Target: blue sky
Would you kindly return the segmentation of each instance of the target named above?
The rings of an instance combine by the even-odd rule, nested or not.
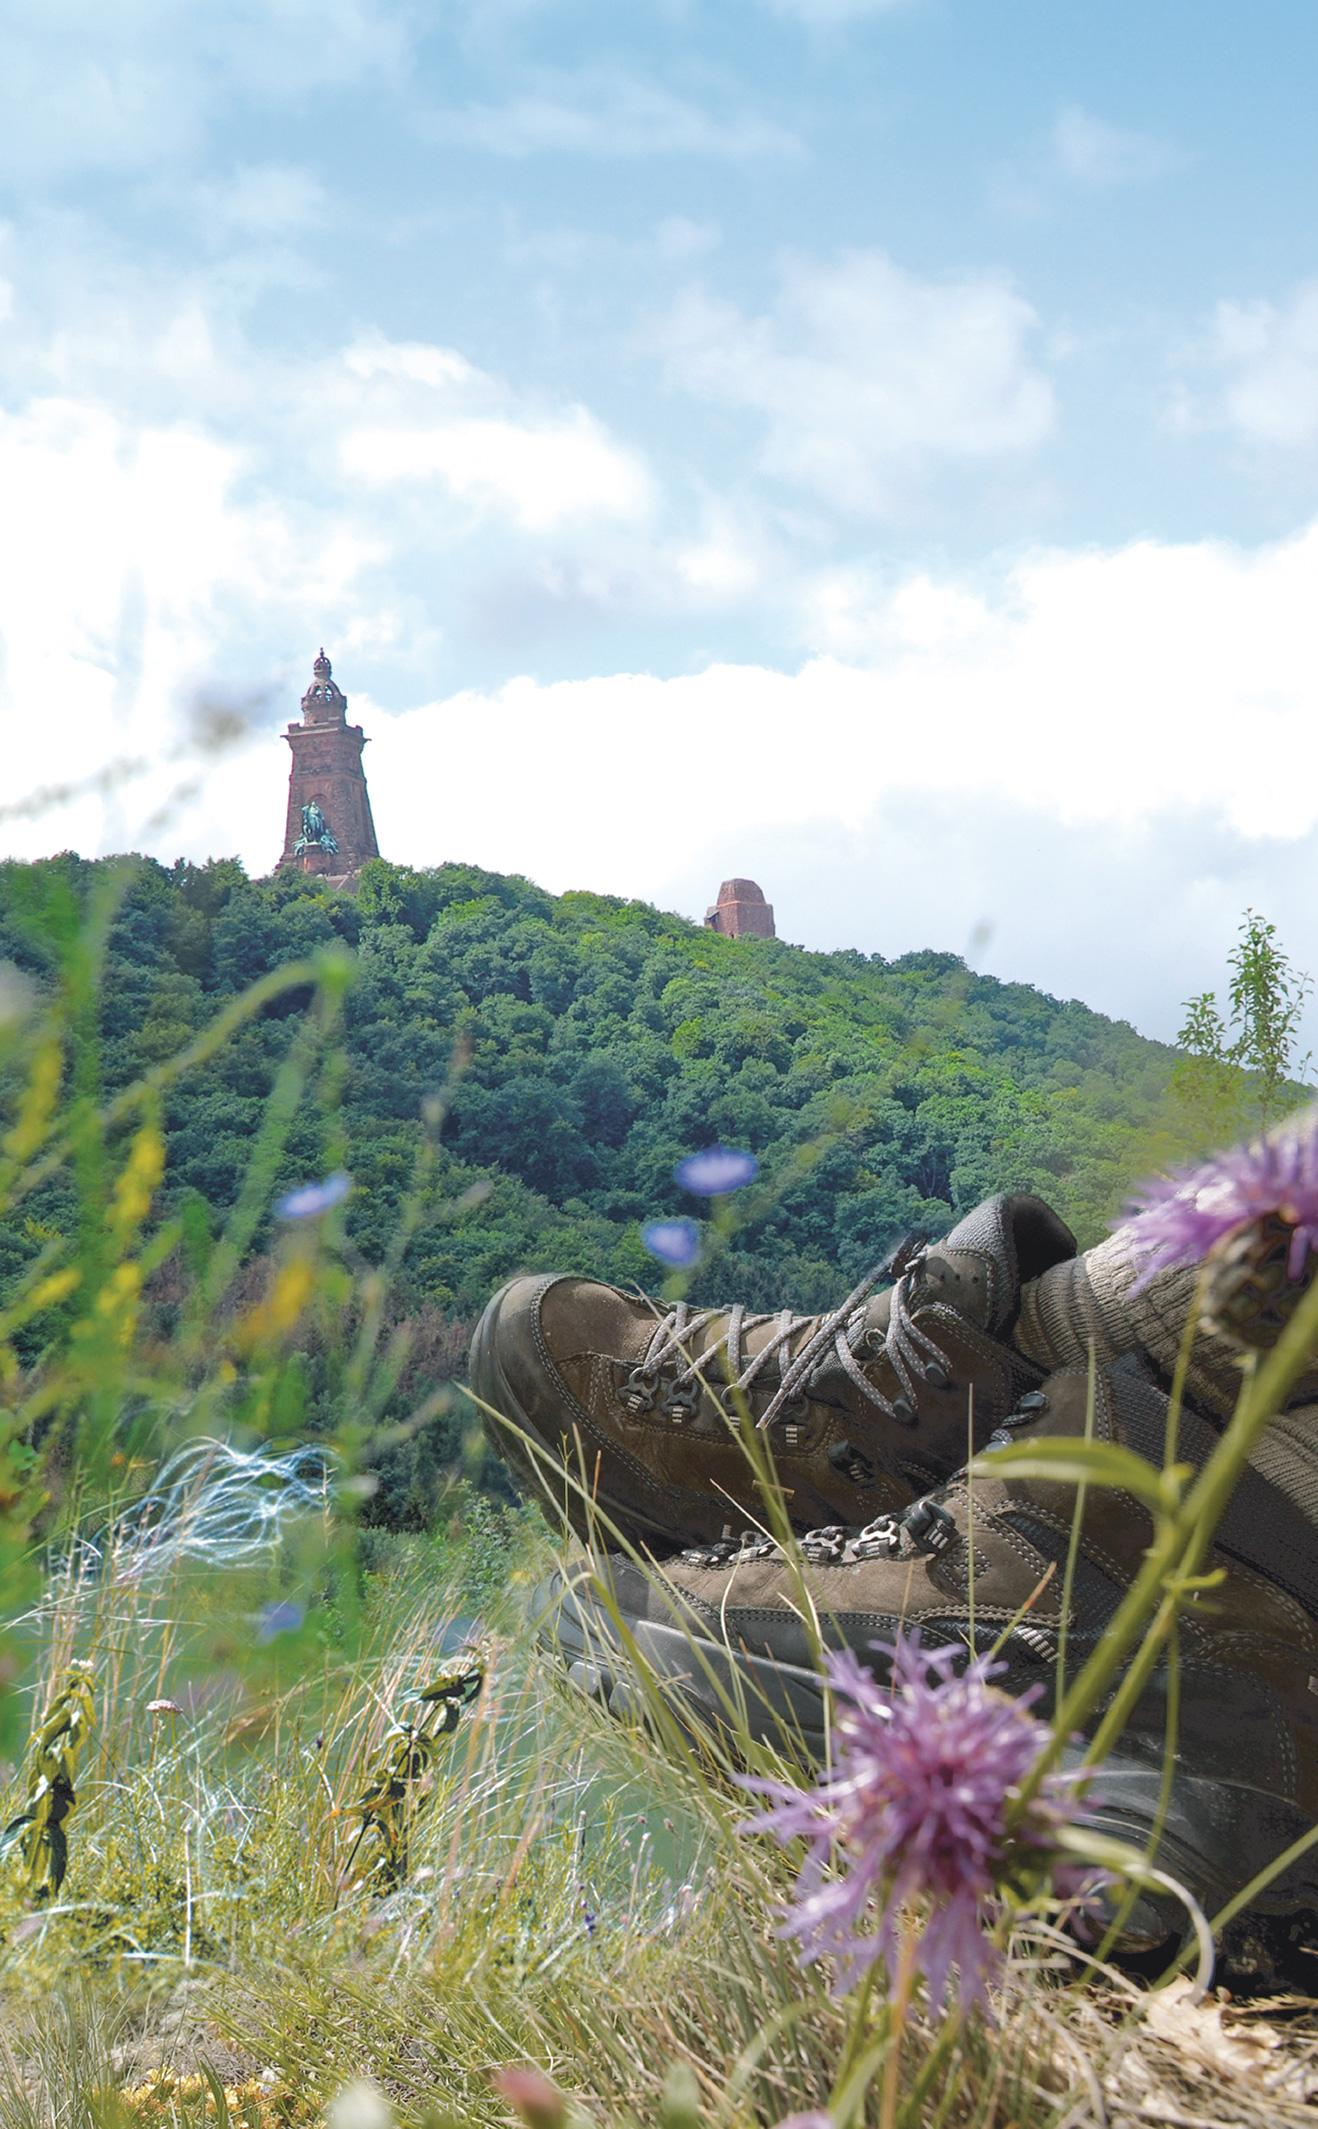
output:
[[[788,938],[892,953],[935,944],[1171,1034],[1185,995],[1218,980],[1240,909],[1261,906],[1303,963],[1317,967],[1318,236],[1314,220],[1318,14],[1303,5],[931,0],[478,0],[119,0],[0,1],[0,702],[17,803],[126,758],[153,767],[58,806],[0,815],[4,847],[239,852],[259,871],[278,853],[286,756],[279,738],[322,640],[373,742],[367,761],[383,848],[416,863],[462,857],[701,912],[725,874],[759,877]],[[224,759],[193,759],[197,700],[241,706],[248,732]]]

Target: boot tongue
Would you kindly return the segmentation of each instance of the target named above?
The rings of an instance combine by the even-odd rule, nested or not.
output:
[[[1021,1286],[1054,1265],[1077,1255],[1076,1239],[1057,1215],[1042,1200],[1025,1194],[994,1196],[978,1206],[932,1247],[918,1275],[918,1298],[927,1302],[941,1301],[965,1314],[993,1336],[1005,1336],[1017,1318]]]

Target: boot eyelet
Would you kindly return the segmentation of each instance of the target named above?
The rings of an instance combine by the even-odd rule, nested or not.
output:
[[[926,1499],[915,1504],[901,1519],[911,1539],[922,1553],[936,1556],[947,1550],[956,1540],[959,1534],[953,1517],[934,1501]]]
[[[870,1460],[847,1439],[829,1445],[826,1451],[827,1459],[832,1466],[855,1485],[866,1485],[873,1481],[874,1467]]]
[[[1044,1392],[1035,1390],[1026,1393],[1017,1399],[1016,1410],[1020,1414],[1034,1415],[1047,1410],[1049,1400]]]
[[[941,1390],[950,1387],[951,1378],[943,1368],[935,1361],[928,1361],[923,1370],[924,1380],[933,1388]]]
[[[865,1527],[851,1543],[850,1549],[857,1562],[872,1559],[892,1559],[899,1556],[901,1548],[901,1531],[899,1521],[890,1515],[880,1517]]]
[[[632,1371],[618,1392],[619,1400],[629,1412],[637,1416],[651,1410],[654,1404],[657,1386],[653,1380],[646,1378],[637,1367]]]
[[[884,1350],[887,1341],[885,1332],[877,1327],[869,1330],[865,1335],[865,1345],[873,1352],[877,1353]]]
[[[678,1425],[695,1416],[699,1403],[699,1395],[691,1388],[673,1384],[667,1388],[660,1409]]]
[[[915,1424],[917,1420],[917,1413],[915,1408],[905,1396],[899,1396],[892,1400],[891,1409],[894,1416],[900,1424],[909,1426]]]

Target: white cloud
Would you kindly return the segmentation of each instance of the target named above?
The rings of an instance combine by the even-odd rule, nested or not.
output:
[[[1284,303],[1223,301],[1218,305],[1210,334],[1198,352],[1197,365],[1215,376],[1214,388],[1197,398],[1187,397],[1181,412],[1185,425],[1226,424],[1251,441],[1288,447],[1309,446],[1318,438],[1318,280],[1300,284]]]
[[[488,418],[439,423],[427,428],[364,428],[348,431],[341,446],[344,464],[352,472],[377,485],[438,477],[459,497],[504,512],[525,529],[545,530],[581,514],[628,519],[643,515],[649,499],[649,482],[636,455],[617,447],[589,412],[578,406],[564,419],[540,426]]]
[[[1212,982],[1244,902],[1266,909],[1303,965],[1318,965],[1318,916],[1309,885],[1318,855],[1318,738],[1310,622],[1318,580],[1318,526],[1257,552],[1206,543],[1036,554],[994,580],[914,573],[886,585],[860,570],[819,578],[809,625],[816,651],[794,672],[734,663],[669,678],[630,671],[544,685],[524,677],[403,708],[369,701],[353,664],[402,638],[436,645],[440,611],[395,581],[415,522],[375,510],[365,485],[314,506],[263,494],[252,457],[184,420],[138,426],[84,402],[52,395],[0,421],[0,627],[5,663],[0,703],[12,797],[127,755],[168,753],[187,693],[227,670],[238,693],[276,669],[269,645],[289,646],[280,677],[291,717],[323,622],[336,670],[373,742],[367,764],[385,851],[423,865],[454,856],[701,912],[719,878],[744,871],[766,886],[786,937],[891,952],[930,943],[962,948],[981,917],[996,923],[991,966],[1173,1032],[1175,1002]],[[165,765],[119,791],[0,829],[4,850],[149,848],[168,858],[240,849],[254,871],[271,865],[281,833],[286,751],[260,733],[237,760],[208,769],[200,795],[152,826],[179,772]],[[403,426],[432,401],[448,425],[523,424],[526,410],[453,351],[375,341],[286,378],[270,418],[282,428],[299,408],[309,449],[389,413]],[[766,565],[749,528],[710,511],[703,532],[666,550],[664,598],[737,598]],[[627,599],[648,565],[639,535],[543,585],[551,599]]]
[[[382,841],[395,856],[421,864],[456,856],[527,872],[550,887],[587,886],[701,912],[719,878],[742,871],[762,881],[788,938],[892,953],[931,943],[962,950],[981,917],[996,924],[991,966],[1174,1034],[1178,1001],[1213,981],[1246,901],[1271,913],[1301,964],[1318,968],[1318,909],[1309,886],[1318,855],[1318,741],[1310,618],[1318,586],[1318,527],[1253,553],[1221,545],[1140,543],[1110,552],[1039,554],[994,586],[915,575],[884,592],[855,577],[829,609],[846,617],[846,642],[790,672],[733,664],[668,679],[630,672],[544,686],[524,677],[491,692],[469,691],[396,715],[373,710],[372,790]],[[498,729],[503,770],[495,787],[488,778],[488,733]],[[637,790],[661,792],[653,812],[636,812]]]
[[[375,335],[347,349],[336,379],[324,376],[321,398],[336,401],[343,424],[339,445],[340,462],[350,475],[376,488],[440,480],[454,496],[484,512],[499,514],[527,531],[542,532],[574,519],[634,520],[644,516],[652,501],[649,477],[639,455],[616,442],[586,407],[548,408],[533,405],[451,349],[424,343],[389,343]]]
[[[34,788],[86,776],[115,758],[148,756],[156,763],[151,773],[108,800],[88,798],[66,813],[5,828],[5,847],[22,855],[57,847],[143,847],[143,827],[179,776],[165,759],[178,736],[180,703],[215,669],[216,647],[242,613],[258,631],[276,607],[295,608],[309,598],[336,604],[368,556],[365,545],[337,525],[301,525],[269,503],[237,501],[241,455],[182,424],[134,430],[108,412],[53,398],[0,421],[0,487],[8,502],[0,521],[0,702],[11,800]],[[188,818],[187,833],[232,848],[238,816],[215,797],[241,804],[241,782],[212,786]]]
[[[877,252],[851,252],[830,266],[794,259],[783,269],[781,294],[770,315],[753,318],[704,291],[691,291],[670,318],[661,337],[673,378],[694,394],[750,408],[768,417],[761,459],[767,471],[816,491],[838,507],[865,514],[885,511],[902,479],[919,463],[1026,451],[1040,443],[1053,426],[1054,402],[1050,383],[1031,363],[1026,349],[1036,316],[1023,300],[992,277],[937,283],[909,274]]]
[[[734,160],[797,153],[799,144],[787,129],[750,111],[715,112],[654,84],[602,67],[573,75],[544,75],[522,93],[498,105],[480,104],[437,114],[431,122],[436,136],[517,159],[544,152],[627,158],[673,155],[707,156]]]
[[[344,366],[354,376],[367,380],[380,377],[401,379],[438,389],[479,386],[485,381],[477,368],[455,350],[430,343],[391,342],[377,335],[352,344],[344,354]]]
[[[323,187],[309,172],[290,166],[272,164],[239,168],[227,180],[198,187],[198,207],[208,234],[217,242],[239,236],[259,239],[283,236],[308,228],[323,219],[328,201]]]
[[[1073,105],[1060,111],[1053,130],[1052,143],[1056,166],[1065,177],[1098,189],[1149,182],[1176,165],[1179,158],[1173,148],[1151,136],[1116,127]]]
[[[197,155],[215,118],[234,93],[272,104],[396,69],[408,45],[407,10],[395,0],[246,0],[239,7],[178,4],[180,0],[119,0],[109,8],[94,0],[0,0],[0,40],[5,54],[0,76],[0,170],[30,183],[93,170],[137,170]]]
[[[493,717],[520,767],[470,819],[499,855],[561,882],[586,847],[611,888],[632,873],[642,893],[710,835],[712,794],[724,788],[737,828],[820,822],[856,829],[874,807],[900,793],[971,794],[981,806],[1036,806],[1058,822],[1132,824],[1182,808],[1215,813],[1240,837],[1292,837],[1318,830],[1318,741],[1310,618],[1318,588],[1318,527],[1254,554],[1218,544],[1137,543],[1111,552],[1041,554],[1017,565],[994,588],[915,574],[885,591],[851,582],[848,638],[793,671],[729,664],[670,679],[627,673],[545,685],[519,678],[491,695],[462,694],[388,721],[401,743],[380,741],[375,775],[387,779],[386,754],[399,764],[388,795],[408,857],[418,854],[406,821],[412,780],[429,732],[439,735],[460,788],[473,790]],[[667,761],[684,763],[682,805],[665,804],[659,841],[640,852],[622,794],[643,785],[657,745]],[[570,734],[572,769],[563,770],[561,748]]]

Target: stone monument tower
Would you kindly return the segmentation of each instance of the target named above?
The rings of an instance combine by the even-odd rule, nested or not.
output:
[[[361,727],[346,724],[347,700],[332,678],[331,663],[322,648],[314,664],[312,683],[302,700],[302,722],[290,724],[285,735],[292,751],[285,843],[278,869],[292,867],[325,876],[335,886],[353,886],[363,862],[379,854],[361,758],[366,739]]]
[[[771,939],[776,936],[773,909],[766,901],[762,891],[755,882],[741,877],[722,882],[717,903],[708,909],[705,919],[706,926],[728,937],[748,936]]]

